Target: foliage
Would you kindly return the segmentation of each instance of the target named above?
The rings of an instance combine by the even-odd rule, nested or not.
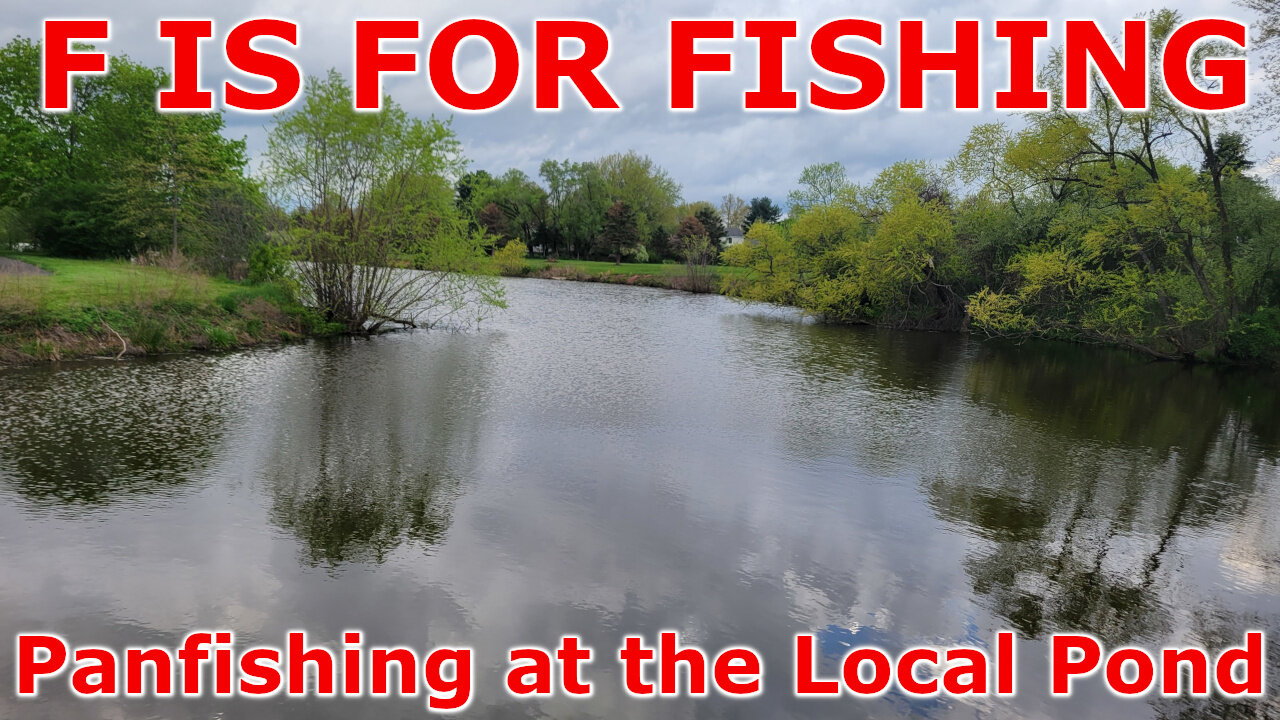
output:
[[[634,254],[641,238],[640,226],[635,211],[626,202],[618,201],[611,206],[606,214],[604,225],[599,237],[599,244],[606,254],[613,257],[615,264],[619,264],[624,254]]]
[[[839,161],[808,166],[802,171],[799,181],[800,187],[787,195],[792,215],[801,214],[806,210],[815,207],[830,206],[837,202],[849,186],[844,167]]]
[[[713,275],[710,267],[718,255],[718,242],[714,242],[702,222],[695,215],[689,215],[682,220],[676,234],[674,241],[677,250],[685,262],[686,272],[684,289],[693,292],[709,292],[714,288]]]
[[[293,261],[290,247],[278,243],[262,242],[253,246],[249,255],[247,277],[248,281],[255,284],[264,283],[275,283],[283,287],[296,287],[297,281],[292,268]]]
[[[752,224],[745,236],[743,242],[732,246],[724,251],[722,258],[725,263],[737,267],[745,268],[748,272],[746,276],[732,279],[727,286],[729,293],[745,299],[789,304],[794,302],[797,282],[801,280],[799,263],[793,245],[779,225],[763,222]]]
[[[733,194],[725,194],[718,208],[722,221],[726,227],[743,227],[748,213],[748,206],[743,199]]]
[[[341,74],[331,70],[325,78],[310,78],[301,107],[276,117],[267,142],[266,171],[271,187],[285,204],[301,208],[288,232],[298,253],[300,278],[304,299],[351,333],[373,333],[389,322],[412,326],[450,320],[465,322],[479,321],[485,306],[502,305],[501,289],[493,279],[480,274],[490,239],[455,210],[453,185],[444,178],[462,168],[458,142],[448,123],[412,118],[388,97],[379,113],[358,113],[350,103],[351,91]],[[404,265],[432,272],[406,271]]]
[[[260,200],[254,187],[242,178],[247,162],[242,141],[225,139],[222,114],[160,114],[155,108],[156,92],[169,81],[161,70],[140,65],[123,56],[113,56],[109,74],[76,79],[71,113],[59,114],[42,113],[39,102],[40,44],[19,36],[0,49],[0,206],[46,253],[78,257],[124,257],[163,248],[195,258],[211,270],[224,272],[234,262],[241,261],[249,243],[258,236],[261,223],[252,215]]]
[[[756,197],[751,200],[742,225],[744,233],[748,232],[751,226],[758,222],[770,223],[777,222],[781,216],[781,209],[777,207],[769,197]]]
[[[702,226],[713,250],[717,255],[721,248],[721,244],[727,233],[725,224],[718,210],[708,202],[700,201],[691,204],[692,215]]]
[[[730,281],[727,291],[742,298],[792,303],[825,320],[918,328],[974,329],[997,336],[1038,336],[1117,345],[1162,358],[1262,361],[1275,356],[1275,307],[1280,307],[1280,198],[1249,173],[1254,163],[1237,115],[1195,113],[1156,89],[1148,112],[1122,112],[1102,83],[1095,83],[1089,112],[1067,112],[1061,108],[1027,115],[1017,131],[1002,124],[978,125],[945,169],[918,162],[894,163],[868,184],[851,183],[839,163],[816,164],[802,171],[786,222],[754,222],[744,244],[726,250],[723,260],[750,270],[747,278]],[[1154,50],[1182,20],[1175,12],[1161,10],[1148,16]],[[1231,54],[1230,48],[1205,42],[1191,65],[1198,81],[1212,88],[1215,79],[1202,75],[1204,58]],[[1043,72],[1042,86],[1061,86],[1061,55],[1055,54]],[[1260,33],[1274,41],[1274,29]]]
[[[516,276],[523,275],[526,269],[525,260],[529,250],[522,241],[512,240],[494,253],[493,258],[494,264],[500,274],[507,276]]]
[[[1228,335],[1228,352],[1231,357],[1242,362],[1275,365],[1280,364],[1280,308],[1269,307],[1260,309],[1235,321]]]
[[[544,257],[618,258],[617,246],[604,238],[610,209],[621,202],[629,208],[637,237],[628,240],[620,259],[635,261],[649,258],[676,259],[679,251],[670,241],[680,218],[693,213],[709,222],[720,214],[708,203],[680,206],[680,186],[650,158],[632,151],[606,155],[590,161],[544,160],[535,179],[514,168],[496,176],[482,169],[466,173],[455,183],[455,207],[476,227],[493,237],[498,248],[509,239],[519,239],[534,254]]]

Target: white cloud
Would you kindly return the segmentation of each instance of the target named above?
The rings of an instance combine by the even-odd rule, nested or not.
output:
[[[788,87],[801,91],[809,81],[823,78],[807,59],[805,38],[825,20],[854,13],[889,24],[885,48],[877,54],[893,73],[894,20],[921,17],[928,22],[928,46],[944,49],[950,46],[950,21],[959,17],[984,20],[984,37],[997,17],[1048,18],[1057,43],[1064,17],[1097,19],[1110,29],[1158,4],[1134,0],[1081,0],[1068,4],[1047,0],[1019,3],[1016,8],[996,0],[966,0],[944,6],[922,0],[878,0],[852,6],[842,2],[746,2],[654,0],[613,4],[568,0],[520,4],[492,0],[427,4],[398,0],[370,3],[341,0],[320,6],[288,0],[227,0],[217,5],[137,0],[104,6],[83,0],[65,0],[22,6],[0,19],[0,39],[19,34],[38,37],[42,17],[108,16],[113,22],[113,40],[103,47],[150,64],[168,65],[168,48],[155,37],[158,18],[214,16],[219,35],[247,16],[274,16],[297,20],[302,30],[297,59],[307,73],[318,74],[333,66],[349,75],[355,18],[420,18],[427,38],[449,20],[472,15],[501,21],[517,35],[525,62],[518,94],[499,110],[483,114],[457,114],[454,124],[475,167],[499,172],[513,166],[534,175],[543,157],[584,159],[630,148],[651,155],[683,185],[686,199],[714,199],[726,192],[784,198],[804,165],[833,159],[845,163],[854,179],[866,179],[886,164],[906,157],[942,161],[956,150],[972,125],[1000,118],[993,110],[967,113],[944,109],[950,99],[951,80],[936,76],[928,82],[929,111],[901,114],[888,101],[867,112],[849,115],[811,111],[759,114],[741,110],[741,93],[754,87],[755,47],[742,40],[719,45],[735,52],[735,74],[704,77],[699,83],[699,110],[691,115],[667,111],[667,19],[675,17],[796,18],[801,38],[788,44]],[[568,94],[570,109],[555,114],[532,111],[531,69],[533,21],[538,18],[587,18],[600,23],[612,33],[612,55],[602,74],[625,108],[619,113],[593,113],[581,108],[575,93]],[[385,89],[414,114],[447,113],[422,75],[386,78]],[[1004,85],[1004,46],[989,40],[984,48],[984,104]],[[1190,17],[1211,16],[1242,17],[1242,10],[1227,0],[1178,0],[1166,3]],[[465,85],[479,84],[491,64],[479,43],[466,43],[459,58]],[[248,137],[251,153],[262,150],[266,120],[260,116],[228,114],[229,132]],[[218,60],[206,68],[207,87],[230,75]],[[1255,149],[1274,152],[1274,138],[1258,138]],[[416,47],[424,68],[427,40]]]

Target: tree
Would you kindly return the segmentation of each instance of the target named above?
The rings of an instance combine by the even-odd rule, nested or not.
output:
[[[212,186],[199,202],[203,210],[203,231],[197,244],[182,252],[191,254],[208,272],[234,278],[238,272],[247,270],[245,263],[250,257],[253,249],[269,241],[267,227],[273,220],[273,211],[257,183],[242,177]]]
[[[512,240],[495,252],[493,257],[494,263],[500,274],[508,276],[519,276],[525,272],[525,259],[529,250],[521,240]]]
[[[620,264],[624,254],[633,251],[640,241],[641,237],[635,213],[627,204],[621,201],[617,201],[608,210],[600,237],[600,242],[602,246],[614,260],[615,264]]]
[[[751,226],[758,222],[773,223],[777,222],[781,216],[781,211],[769,197],[756,197],[751,200],[749,208],[742,225],[744,233],[749,232]]]
[[[792,238],[799,253],[809,256],[818,256],[848,242],[860,237],[864,222],[862,217],[842,205],[822,205],[808,208],[794,223],[792,230]]]
[[[638,233],[642,239],[668,234],[676,222],[675,207],[680,199],[680,187],[666,172],[649,158],[632,151],[604,156],[593,163],[597,170],[609,206],[618,202],[624,203],[633,211]]]
[[[1260,131],[1273,134],[1276,130],[1275,115],[1280,103],[1280,6],[1273,0],[1236,0],[1237,4],[1256,12],[1257,20],[1250,25],[1253,33],[1250,44],[1250,56],[1263,67],[1263,77],[1266,83],[1266,93],[1259,93],[1253,104],[1255,109],[1251,115]]]
[[[733,194],[726,194],[722,199],[719,208],[720,214],[723,222],[726,227],[745,227],[745,222],[748,211],[748,206],[741,198]]]
[[[233,250],[217,245],[224,240],[243,250],[242,237],[228,237],[229,225],[214,226],[213,204],[220,203],[219,219],[224,221],[228,194],[254,192],[242,179],[246,161],[243,141],[226,139],[222,114],[176,115],[156,112],[155,95],[168,80],[161,70],[140,65],[123,56],[113,57],[108,74],[75,80],[72,111],[64,114],[44,113],[39,106],[40,45],[18,37],[0,49],[0,208],[9,207],[47,253],[79,256],[121,256],[164,247],[205,258],[222,258]]]
[[[198,251],[211,229],[206,226],[211,204],[218,195],[225,197],[238,183],[241,170],[247,163],[243,153],[243,143],[229,143],[221,137],[222,117],[217,114],[160,114],[136,132],[143,143],[140,151],[112,159],[107,163],[114,180],[109,184],[108,195],[118,208],[118,221],[139,237],[139,245],[154,249],[167,243],[175,256],[184,247]],[[209,248],[205,252],[217,253],[217,249]]]
[[[718,245],[712,242],[703,225],[695,216],[689,215],[682,220],[676,232],[675,246],[686,266],[685,290],[692,292],[710,292],[713,278],[709,266],[714,260],[718,251]]]
[[[694,237],[707,237],[707,232],[704,226],[699,219],[692,215],[689,215],[682,219],[676,231],[675,235],[677,239],[682,241]]]
[[[520,238],[529,247],[534,244],[546,221],[547,211],[547,193],[524,173],[517,169],[511,169],[495,180],[486,195],[488,201],[502,211],[504,233]]]
[[[725,226],[720,214],[710,203],[704,201],[693,204],[693,215],[704,228],[706,236],[717,253],[721,250],[721,243],[727,234]]]
[[[480,170],[463,174],[455,184],[456,200],[459,209],[474,215],[483,207],[480,203],[486,200],[491,192],[494,182],[492,176],[486,170]]]
[[[801,214],[810,207],[832,205],[849,186],[844,166],[838,162],[812,164],[803,169],[800,179],[800,187],[789,194],[790,211],[793,216]]]
[[[780,226],[766,222],[758,222],[750,226],[742,243],[733,245],[724,251],[723,260],[726,264],[747,269],[748,278],[734,277],[726,288],[729,294],[744,299],[783,303],[794,303],[795,297],[798,265],[794,247]]]
[[[488,202],[476,215],[476,221],[487,234],[493,237],[498,245],[504,244],[510,235],[507,219],[501,208],[494,202]]]
[[[435,119],[412,119],[388,96],[379,113],[357,113],[350,103],[351,91],[342,75],[332,69],[325,78],[308,78],[304,101],[298,109],[277,116],[269,134],[265,168],[271,186],[286,205],[305,208],[291,234],[299,255],[298,269],[306,299],[352,333],[376,333],[387,321],[410,326],[453,318],[478,319],[486,306],[502,305],[501,289],[493,278],[478,275],[488,240],[455,210],[453,186],[444,178],[462,167],[458,141],[448,125]],[[432,271],[424,272],[401,269],[403,264]]]
[[[1250,150],[1248,141],[1239,131],[1227,131],[1219,134],[1216,152],[1223,175],[1240,174],[1254,167],[1255,163],[1248,157]],[[1202,160],[1200,168],[1202,173],[1209,174],[1211,170],[1207,160]]]
[[[566,161],[545,160],[540,167],[540,175],[546,184],[546,208],[543,235],[552,254],[559,254],[562,242],[571,253],[580,258],[590,251],[598,236],[609,206],[605,185],[595,164]]]

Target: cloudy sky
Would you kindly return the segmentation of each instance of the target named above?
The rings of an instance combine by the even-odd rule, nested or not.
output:
[[[334,67],[350,76],[355,18],[420,18],[425,39],[453,18],[480,16],[500,21],[515,33],[522,50],[522,76],[517,95],[496,112],[455,115],[454,123],[474,168],[498,172],[514,166],[534,175],[544,157],[584,159],[631,148],[651,156],[683,185],[685,199],[717,199],[726,193],[784,199],[804,165],[839,160],[856,180],[866,179],[891,162],[912,157],[940,161],[952,155],[973,125],[1003,117],[993,111],[961,112],[945,109],[951,102],[951,79],[938,75],[929,80],[926,112],[902,113],[890,101],[856,115],[819,112],[748,113],[742,110],[741,93],[754,87],[755,46],[745,41],[717,42],[702,47],[735,52],[734,75],[706,75],[698,82],[698,110],[692,114],[667,111],[667,21],[671,18],[781,18],[798,20],[800,40],[789,42],[786,70],[788,88],[802,90],[809,81],[827,78],[807,60],[807,37],[827,19],[854,15],[886,22],[886,47],[871,53],[892,69],[896,19],[925,19],[929,49],[950,49],[953,19],[982,19],[984,37],[990,37],[995,18],[1050,18],[1053,44],[1060,42],[1064,17],[1096,19],[1110,32],[1119,33],[1123,21],[1156,6],[1157,0],[1033,0],[1022,2],[971,0],[944,5],[930,0],[867,0],[863,2],[674,0],[609,4],[572,0],[520,3],[485,0],[428,2],[329,0],[319,3],[296,0],[223,0],[215,4],[136,0],[102,2],[51,0],[35,3],[12,2],[0,18],[0,40],[19,35],[38,37],[44,17],[106,17],[112,21],[112,39],[99,47],[153,65],[169,65],[169,46],[156,38],[158,18],[213,17],[218,41],[240,19],[268,16],[290,19],[300,24],[301,46],[290,53],[309,75]],[[569,109],[556,114],[532,111],[531,65],[533,20],[541,18],[589,18],[612,33],[611,58],[600,74],[624,107],[620,113],[587,111],[573,91],[566,96]],[[386,77],[383,88],[413,114],[449,114],[421,75]],[[464,87],[483,88],[493,65],[481,42],[464,43],[458,64]],[[1007,45],[988,40],[984,48],[983,104],[990,108],[992,93],[1005,86]],[[1192,17],[1252,18],[1229,0],[1169,0],[1163,4]],[[228,113],[228,134],[247,137],[253,155],[263,148],[268,118]],[[232,76],[207,42],[203,85],[215,89]],[[424,67],[428,41],[388,46],[395,51],[417,49]],[[1274,154],[1275,138],[1257,138],[1255,148]]]

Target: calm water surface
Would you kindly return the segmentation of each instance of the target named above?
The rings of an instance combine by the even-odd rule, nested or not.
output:
[[[368,644],[475,647],[477,678],[468,716],[501,718],[1240,717],[1280,716],[1275,698],[1246,704],[1117,700],[1097,682],[1080,683],[1070,702],[1048,699],[1044,640],[1057,629],[1090,631],[1111,644],[1238,644],[1246,628],[1280,632],[1280,389],[1276,376],[1194,371],[1085,347],[983,343],[955,335],[905,334],[813,326],[784,311],[662,291],[533,280],[509,282],[511,309],[476,333],[422,332],[231,354],[0,372],[0,634],[50,629],[78,644],[175,646],[193,628],[232,628],[239,646],[280,643],[291,628],[336,648],[343,629],[363,628]],[[792,635],[819,633],[828,673],[850,645],[985,644],[1003,627],[1019,631],[1019,694],[1015,699],[911,702],[893,693],[876,700],[795,700],[789,692]],[[0,641],[0,718],[426,718],[423,700],[335,701],[75,700],[60,679],[46,684],[38,701],[15,700],[12,641]],[[747,643],[765,656],[765,693],[754,700],[632,700],[623,693],[613,654],[623,636],[675,629],[707,650]],[[591,700],[512,701],[500,688],[510,645],[550,644],[575,633],[596,650]],[[1276,633],[1269,661],[1269,686],[1280,680]]]

